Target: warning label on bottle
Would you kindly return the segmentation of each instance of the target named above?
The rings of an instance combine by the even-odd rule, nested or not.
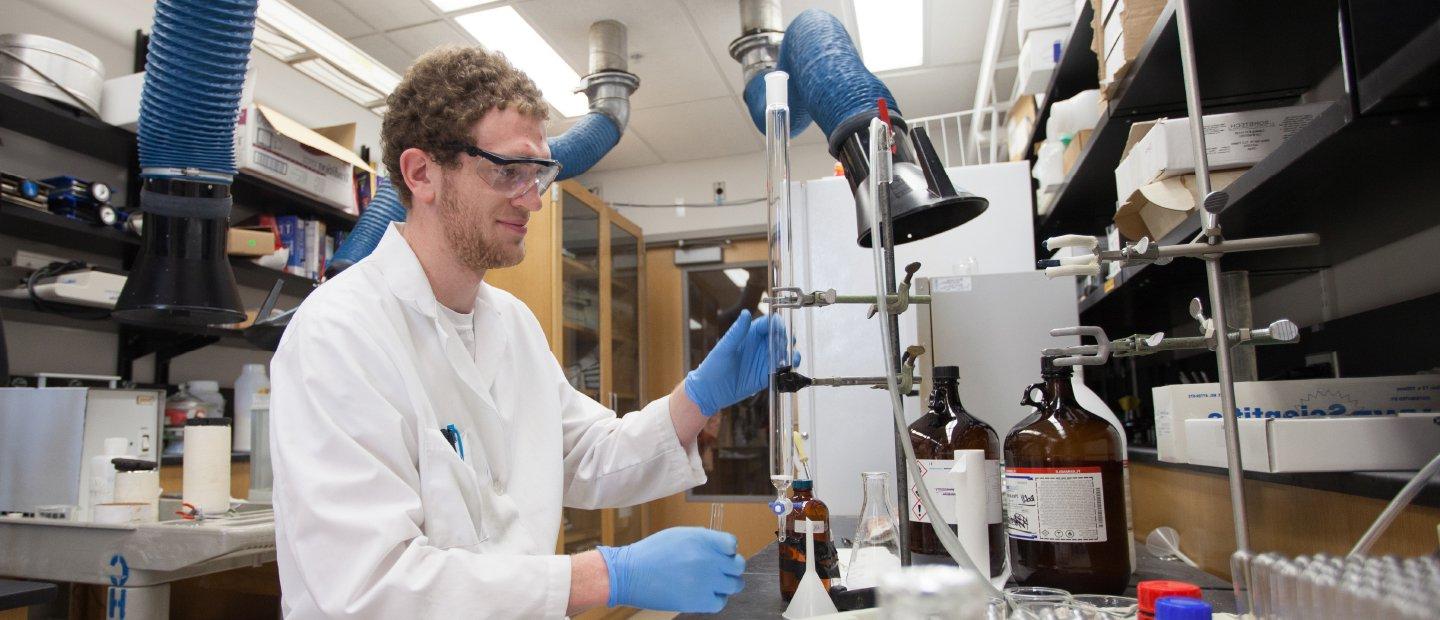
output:
[[[955,464],[954,460],[917,459],[917,464],[935,503],[946,523],[954,524],[955,491],[952,470]],[[989,523],[1000,523],[1002,519],[1001,485],[1001,473],[1002,467],[999,460],[987,459],[985,465],[988,490],[987,515]],[[917,489],[913,483],[910,486],[910,496],[909,509],[911,521],[929,523],[930,519],[920,501]]]
[[[1005,501],[1007,533],[1011,538],[1052,542],[1106,542],[1103,488],[1100,466],[1055,468],[1008,468],[1005,473]]]
[[[954,513],[955,491],[951,471],[955,464],[954,460],[924,459],[917,459],[916,464],[936,506],[945,522],[954,523]],[[920,500],[916,484],[912,480],[910,486],[909,517],[911,521],[929,523],[931,520]]]

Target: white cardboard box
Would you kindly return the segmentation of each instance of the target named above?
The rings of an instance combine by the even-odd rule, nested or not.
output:
[[[1402,414],[1396,416],[1358,417],[1324,419],[1274,418],[1240,420],[1240,439],[1242,463],[1245,470],[1272,473],[1408,470],[1420,469],[1440,451],[1440,414]],[[1187,450],[1192,464],[1225,467],[1227,462],[1222,419],[1198,418],[1185,421]]]
[[[236,166],[241,171],[260,176],[314,197],[350,213],[358,213],[353,175],[354,166],[368,167],[365,162],[347,148],[258,102],[242,109],[236,132]]]
[[[1021,47],[1018,62],[1018,94],[1032,94],[1044,92],[1048,87],[1051,76],[1061,57],[1071,29],[1063,27],[1034,30],[1027,34]]]
[[[138,128],[141,93],[143,88],[145,73],[141,72],[105,80],[103,85],[100,112],[101,119],[107,123],[134,131]]]
[[[1016,40],[1024,42],[1026,34],[1034,30],[1045,28],[1062,27],[1067,30],[1072,27],[1076,18],[1075,2],[1071,0],[1019,0],[1016,16],[1017,34]]]
[[[1325,418],[1386,416],[1413,412],[1440,411],[1440,375],[1409,375],[1405,376],[1277,381],[1236,382],[1236,409],[1242,418]],[[1152,389],[1158,456],[1161,461],[1188,463],[1185,421],[1198,418],[1220,418],[1220,400],[1218,383],[1166,385]]]
[[[1295,133],[1311,121],[1331,104],[1318,103],[1305,105],[1230,113],[1206,115],[1204,119],[1207,160],[1212,171],[1253,166],[1275,150]],[[1131,125],[1124,156],[1115,172],[1117,196],[1128,196],[1137,189],[1152,182],[1194,172],[1194,165],[1188,117],[1173,119],[1162,119]]]

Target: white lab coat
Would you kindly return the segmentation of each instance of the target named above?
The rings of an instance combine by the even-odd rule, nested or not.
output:
[[[508,293],[482,283],[474,312],[476,352],[473,357],[443,316],[418,260],[393,224],[373,254],[314,291],[296,313],[272,361],[272,441],[279,574],[286,618],[563,617],[569,600],[570,557],[554,554],[563,506],[589,508],[635,505],[704,483],[705,477],[695,446],[681,448],[664,398],[622,418],[569,386],[531,310]],[[452,423],[460,430],[465,456],[451,447],[439,429]]]

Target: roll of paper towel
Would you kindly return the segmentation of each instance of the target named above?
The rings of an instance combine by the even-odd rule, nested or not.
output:
[[[184,445],[182,483],[183,501],[209,516],[219,516],[228,511],[230,506],[230,477],[231,429],[227,418],[194,418],[187,421],[184,433]]]

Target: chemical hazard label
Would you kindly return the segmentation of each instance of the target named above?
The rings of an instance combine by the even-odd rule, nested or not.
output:
[[[1106,542],[1103,487],[1101,470],[1098,466],[1058,468],[1008,468],[1005,473],[1005,501],[1007,533],[1011,538],[1052,542]]]

